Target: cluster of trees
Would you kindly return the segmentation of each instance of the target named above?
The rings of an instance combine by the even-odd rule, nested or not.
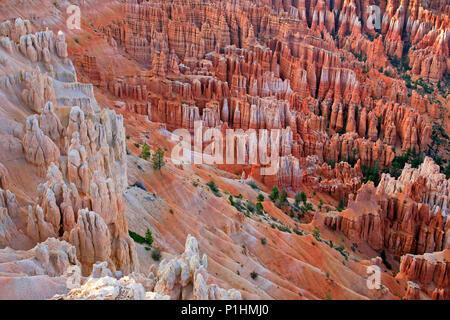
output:
[[[147,160],[151,157],[151,161],[153,164],[153,168],[156,170],[161,170],[161,169],[165,164],[164,155],[164,151],[160,148],[158,148],[152,156],[151,152],[150,147],[147,143],[143,142],[142,148],[140,156],[142,159]],[[139,146],[139,144],[136,145]]]

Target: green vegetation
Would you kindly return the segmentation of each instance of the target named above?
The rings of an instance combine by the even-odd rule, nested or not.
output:
[[[373,167],[370,168],[364,164],[361,167],[364,178],[364,183],[366,183],[369,181],[375,182],[374,183],[377,187],[380,181],[380,176],[379,163],[380,162],[376,161]]]
[[[420,164],[422,164],[424,157],[423,153],[417,153],[415,147],[413,150],[409,149],[407,151],[404,155],[396,156],[390,166],[386,168],[385,173],[389,173],[392,176],[396,178],[400,177],[402,171],[406,164],[410,164],[414,168],[418,168]]]
[[[320,241],[320,230],[317,228],[316,227],[313,231],[313,235],[315,239],[316,237],[316,240]]]
[[[213,180],[211,180],[211,181],[207,183],[207,185],[210,189],[210,190],[214,192],[214,193],[219,192],[219,188]]]
[[[279,190],[277,186],[273,186],[272,189],[272,191],[270,195],[269,194],[269,198],[273,201],[271,202],[274,202],[279,199],[280,194]]]
[[[295,200],[295,205],[298,206],[299,206],[300,202],[306,203],[305,202],[307,201],[307,197],[305,193],[303,192],[299,192],[301,193],[297,193],[294,198]]]
[[[262,245],[266,245],[267,243],[267,239],[265,238],[261,238],[261,241]]]
[[[305,213],[309,211],[312,211],[313,209],[313,205],[309,202],[305,202],[303,206],[299,209],[304,213]]]
[[[254,280],[258,277],[258,273],[257,273],[254,271],[250,273],[251,278]]]
[[[149,159],[151,154],[149,145],[146,143],[144,143],[142,147],[141,154],[140,153],[140,158],[145,159],[143,160],[147,160]],[[139,144],[135,145],[137,144],[134,145],[139,148],[140,145]]]
[[[252,181],[248,181],[247,184],[248,185],[253,189],[256,190],[260,190],[260,188],[255,181],[251,180]]]
[[[151,231],[148,229],[147,229],[145,237],[142,236],[134,232],[129,230],[129,234],[132,239],[137,243],[141,244],[145,244],[151,247],[153,243],[154,240],[153,239]]]
[[[288,197],[287,191],[284,188],[281,193],[278,205],[278,207],[282,208],[281,207],[284,205],[288,203],[287,197]]]
[[[333,170],[335,167],[335,160],[330,160],[328,163]]]
[[[160,148],[159,147],[155,153],[154,153],[152,157],[153,169],[157,170],[161,170],[161,168],[165,165],[164,156],[164,151]]]
[[[332,300],[331,294],[331,290],[329,288],[326,296],[326,300]]]
[[[259,194],[257,198],[257,199],[259,202],[263,202],[264,200],[264,196],[261,194]]]
[[[343,199],[342,198],[339,202],[337,208],[336,206],[336,210],[339,212],[343,212],[341,211],[345,210],[345,204]]]
[[[261,202],[257,202],[259,203],[256,203],[256,212],[258,215],[262,215],[264,211],[264,210],[263,206]]]

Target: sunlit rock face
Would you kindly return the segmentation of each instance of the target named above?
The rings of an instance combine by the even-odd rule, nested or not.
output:
[[[0,3],[0,253],[0,298],[40,299],[329,299],[449,299],[448,251],[450,247],[448,209],[448,121],[450,9],[448,1],[290,0],[197,1],[107,0],[74,1],[81,11],[81,30],[68,28],[65,1],[9,1]],[[171,161],[171,132],[181,128],[193,136],[198,123],[206,130],[242,132],[247,144],[242,148],[244,163],[174,165]],[[276,171],[263,175],[266,164],[248,162],[260,143],[268,147],[278,144]],[[146,143],[152,153],[159,148],[165,151],[166,166],[157,171],[143,150]],[[380,289],[367,287],[367,268],[375,264],[383,269]],[[268,199],[273,186],[286,190],[287,202]],[[149,230],[154,235],[153,247],[132,236],[130,230],[144,237]],[[296,193],[305,192],[305,201],[294,201]],[[68,270],[80,274],[75,286]],[[199,148],[207,151],[209,141],[204,141]],[[217,182],[217,192],[209,183]]]

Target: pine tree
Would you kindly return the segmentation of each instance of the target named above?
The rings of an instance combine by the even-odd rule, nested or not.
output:
[[[148,144],[146,143],[144,143],[142,147],[142,151],[141,152],[140,157],[146,160],[148,160],[151,154],[150,152],[150,148]]]
[[[288,195],[285,189],[282,189],[282,191],[280,197],[280,206],[285,205],[283,204],[288,203],[287,196],[288,198]]]
[[[161,148],[157,148],[159,149],[154,153],[152,157],[153,167],[156,170],[161,170],[161,168],[165,165],[164,156],[164,152]]]
[[[151,231],[148,229],[147,229],[145,237],[145,242],[151,247],[153,243],[153,239]]]
[[[269,197],[274,203],[279,197],[279,190],[277,186],[273,186],[271,194],[270,193]]]

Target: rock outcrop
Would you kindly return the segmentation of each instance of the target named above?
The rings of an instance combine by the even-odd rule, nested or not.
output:
[[[449,290],[450,284],[450,275],[449,271],[450,265],[450,249],[443,250],[445,251],[430,253],[426,253],[423,255],[416,255],[408,254],[401,257],[400,272],[396,277],[400,279],[404,278],[412,282],[416,282],[416,287],[418,291],[422,290],[430,297],[435,300],[446,300],[450,299],[450,294]],[[412,294],[411,290],[408,287],[407,297],[413,296],[415,299],[419,298],[419,293]]]
[[[191,300],[238,300],[242,299],[241,293],[234,289],[226,290],[214,284],[207,284],[209,275],[206,270],[207,266],[207,258],[205,254],[200,258],[197,240],[188,234],[184,253],[177,257],[167,260],[162,260],[158,266],[153,265],[148,276],[137,273],[118,279],[114,278],[108,268],[106,262],[94,265],[94,270],[91,276],[78,288],[72,289],[68,294],[56,296],[52,299],[71,300],[162,300],[174,299]]]
[[[371,182],[362,186],[358,191],[354,200],[349,199],[348,208],[341,213],[317,213],[317,219],[331,228],[341,231],[352,241],[366,241],[375,250],[388,249],[395,255],[432,253],[450,248],[450,226],[448,216],[448,181],[444,175],[439,173],[439,167],[429,158],[425,158],[424,163],[416,170],[407,164],[398,180],[395,179],[384,173],[377,190]]]

